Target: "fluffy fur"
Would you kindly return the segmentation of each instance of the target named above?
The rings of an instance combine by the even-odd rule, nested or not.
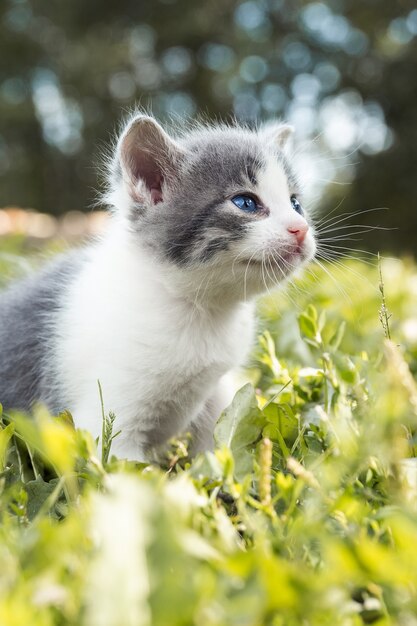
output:
[[[123,430],[112,448],[118,455],[142,460],[152,447],[185,430],[193,431],[195,450],[211,447],[214,421],[232,397],[226,378],[232,368],[245,362],[253,336],[253,297],[287,278],[315,254],[314,236],[305,218],[292,208],[291,195],[301,195],[284,148],[291,129],[278,123],[253,131],[239,127],[218,126],[195,129],[176,138],[169,136],[151,116],[136,115],[121,133],[111,165],[108,199],[113,211],[109,227],[102,239],[58,261],[51,268],[3,294],[0,303],[0,399],[6,407],[30,409],[34,402],[45,402],[54,413],[69,408],[77,426],[89,429],[97,437],[101,431],[101,415],[97,379],[102,386],[106,409],[116,412],[116,428]],[[243,212],[231,201],[234,196],[245,193],[257,199],[259,209],[254,213]]]

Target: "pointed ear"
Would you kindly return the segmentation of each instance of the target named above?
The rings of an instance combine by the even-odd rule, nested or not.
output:
[[[287,145],[289,140],[293,135],[295,130],[294,127],[288,124],[274,121],[275,122],[270,122],[264,125],[262,129],[262,133],[266,140],[276,145],[279,149],[283,150]]]
[[[129,124],[123,133],[119,141],[118,152],[124,178],[131,196],[136,201],[143,201],[146,194],[154,205],[163,200],[163,184],[174,180],[180,162],[184,155],[181,149],[152,117],[140,115]]]

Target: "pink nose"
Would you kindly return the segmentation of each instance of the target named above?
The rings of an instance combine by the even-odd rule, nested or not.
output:
[[[297,244],[300,245],[302,244],[305,238],[309,228],[308,224],[306,222],[302,223],[298,223],[295,225],[291,226],[287,228],[288,232],[294,235],[297,241]]]

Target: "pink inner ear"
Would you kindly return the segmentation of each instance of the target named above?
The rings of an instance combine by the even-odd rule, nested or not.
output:
[[[155,204],[162,202],[163,198],[162,196],[162,192],[160,187],[152,187],[150,190],[152,203]]]
[[[150,175],[147,182],[148,183],[151,196],[151,200],[153,204],[157,204],[163,201],[162,190],[162,184],[163,178],[159,172],[153,172],[151,177]]]

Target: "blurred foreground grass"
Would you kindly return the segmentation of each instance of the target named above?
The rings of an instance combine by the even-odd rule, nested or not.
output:
[[[8,626],[257,626],[394,624],[417,625],[417,388],[413,375],[417,370],[417,268],[410,260],[386,259],[382,265],[392,342],[386,341],[379,317],[381,298],[377,265],[354,261],[338,266],[315,267],[286,295],[275,294],[260,301],[259,338],[241,390],[216,425],[216,451],[189,460],[186,439],[173,442],[158,464],[138,465],[108,456],[112,422],[106,417],[106,441],[97,447],[88,433],[73,430],[69,414],[55,420],[39,408],[33,421],[19,415],[3,416],[0,437],[0,624]],[[3,240],[0,256],[1,276],[16,276],[16,255],[27,254],[24,241]]]

